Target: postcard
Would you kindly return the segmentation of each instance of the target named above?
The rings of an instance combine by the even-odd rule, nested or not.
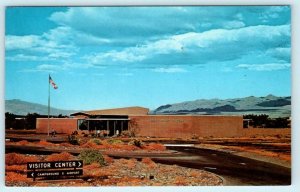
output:
[[[287,5],[265,6],[135,6],[53,7],[7,6],[5,14],[5,186],[39,187],[101,186],[240,186],[291,185],[291,7]]]

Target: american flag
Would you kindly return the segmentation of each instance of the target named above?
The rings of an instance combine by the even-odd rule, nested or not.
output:
[[[54,87],[52,88],[57,89],[58,87],[52,79],[50,75],[49,77],[49,83]]]

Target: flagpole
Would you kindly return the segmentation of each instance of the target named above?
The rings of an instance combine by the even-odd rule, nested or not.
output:
[[[48,82],[48,135],[49,137],[50,123],[49,117],[50,115],[50,75],[49,73]]]

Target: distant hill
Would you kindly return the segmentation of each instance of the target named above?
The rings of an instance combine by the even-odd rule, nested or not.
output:
[[[252,96],[243,98],[227,99],[223,100],[219,99],[201,99],[193,101],[189,101],[173,104],[163,105],[151,112],[154,114],[192,114],[215,115],[232,115],[255,114],[266,114],[272,117],[287,117],[291,116],[291,97],[277,97],[273,95],[268,95],[265,97],[258,97]]]
[[[14,113],[12,114],[21,115],[26,115],[29,113],[37,113],[41,115],[47,115],[48,113],[48,106],[35,103],[28,102],[16,99],[12,99],[14,100],[5,100],[5,112]],[[68,115],[78,111],[72,110],[65,110],[54,108],[51,107],[51,115],[57,115],[61,114],[64,115]]]

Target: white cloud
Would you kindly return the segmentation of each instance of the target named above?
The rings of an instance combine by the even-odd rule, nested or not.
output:
[[[7,35],[5,38],[5,46],[6,50],[10,51],[11,50],[26,49],[35,47],[40,46],[40,45],[45,43],[46,42],[42,40],[40,36],[32,35],[25,36],[21,36]]]
[[[217,29],[199,33],[192,32],[179,35],[175,35],[164,39],[146,43],[142,45],[134,47],[129,47],[119,51],[114,50],[86,56],[87,61],[96,64],[103,65],[121,62],[133,63],[140,62],[150,59],[156,56],[173,57],[182,54],[188,54],[200,63],[204,63],[215,60],[231,60],[239,58],[242,54],[247,54],[252,51],[260,51],[264,52],[269,49],[278,46],[278,42],[280,42],[282,46],[289,46],[290,32],[290,25],[283,25],[281,26],[254,26],[237,29]]]
[[[186,70],[182,68],[176,67],[162,68],[163,67],[159,68],[152,69],[152,71],[162,73],[180,73],[187,72]]]
[[[68,58],[72,56],[76,50],[74,46],[70,44],[63,44],[50,38],[47,34],[44,34],[40,36],[31,35],[25,36],[16,36],[10,35],[6,36],[6,43],[5,47],[7,52],[7,59],[11,61],[41,61],[54,60],[64,58]],[[13,51],[16,52],[17,53],[13,53]],[[21,54],[18,52],[22,52]]]
[[[281,70],[290,68],[290,64],[288,63],[268,63],[266,64],[240,64],[236,67],[238,68],[242,68],[255,71],[268,71]]]
[[[291,48],[289,47],[275,47],[277,48],[272,48],[266,51],[266,54],[271,56],[280,60],[282,60],[286,62],[290,62],[291,52]]]

